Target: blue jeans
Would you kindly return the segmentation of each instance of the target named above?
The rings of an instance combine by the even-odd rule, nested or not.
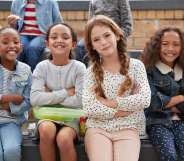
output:
[[[20,161],[21,159],[21,148],[22,136],[20,127],[17,124],[13,123],[9,123],[5,124],[0,124],[0,161]]]
[[[87,50],[86,50],[84,45],[84,41],[82,38],[77,44],[77,45],[75,49],[75,59],[82,62],[87,66],[88,66],[88,62],[89,62],[87,55]]]
[[[32,72],[36,66],[38,62],[40,62],[43,52],[45,48],[45,36],[35,36],[21,35],[21,42],[23,45],[23,52],[19,55],[18,60],[23,62],[27,64],[31,67]]]

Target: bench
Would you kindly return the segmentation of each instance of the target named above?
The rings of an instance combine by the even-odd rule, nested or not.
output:
[[[30,138],[29,136],[25,136],[23,137],[22,150],[22,161],[41,161],[39,151],[39,141],[34,139],[35,138]],[[152,145],[148,139],[141,139],[141,149],[139,161],[159,161],[158,155],[155,150],[155,149]],[[76,148],[78,156],[78,161],[88,161],[84,148],[84,146],[83,142],[76,144]],[[57,161],[59,161],[59,155],[57,155]]]

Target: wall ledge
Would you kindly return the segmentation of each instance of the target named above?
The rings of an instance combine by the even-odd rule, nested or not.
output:
[[[184,9],[184,0],[130,0],[130,5],[132,10],[180,10]],[[89,0],[69,0],[71,1],[65,0],[58,0],[59,6],[61,10],[66,11],[88,11],[88,8]],[[10,10],[10,8],[12,0],[1,0],[0,3],[0,11],[5,10]]]

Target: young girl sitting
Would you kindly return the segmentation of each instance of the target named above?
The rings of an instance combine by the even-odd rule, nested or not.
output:
[[[22,136],[21,129],[20,125],[27,119],[27,112],[30,107],[30,93],[32,76],[30,67],[27,65],[16,60],[17,56],[21,52],[22,48],[18,32],[14,29],[8,27],[0,29],[0,161],[21,161],[21,148]]]
[[[88,21],[85,30],[85,42],[92,65],[87,71],[83,89],[83,107],[86,112],[88,117],[87,122],[87,131],[85,137],[85,144],[87,153],[90,161],[138,161],[140,148],[140,141],[139,134],[145,134],[145,119],[143,109],[149,106],[151,93],[147,79],[146,72],[143,64],[138,60],[130,58],[126,55],[126,42],[122,30],[111,19],[105,16],[99,15]]]
[[[184,123],[183,119],[184,107],[184,46],[184,34],[177,28],[167,27],[169,28],[164,28],[156,32],[154,35],[146,45],[144,51],[143,61],[144,61],[147,71],[149,82],[151,89],[151,93],[152,97],[150,107],[146,109],[147,125],[147,131],[152,142],[158,151],[160,156],[160,161],[177,161],[179,158],[183,161],[184,159]]]
[[[46,46],[51,50],[51,56],[50,60],[43,61],[37,65],[33,74],[33,83],[31,91],[31,102],[33,106],[42,105],[56,104],[60,104],[71,107],[78,108],[82,107],[81,103],[81,99],[83,82],[83,77],[85,73],[86,69],[85,65],[78,61],[70,59],[71,55],[71,50],[75,47],[76,43],[76,36],[71,27],[63,23],[52,25],[49,29],[46,36]],[[56,154],[55,145],[55,141],[59,149],[60,155],[62,161],[76,161],[77,159],[74,142],[77,138],[78,132],[79,130],[78,125],[78,121],[70,122],[66,122],[63,126],[63,122],[48,120],[41,120],[38,125],[38,129],[40,136],[40,150],[42,161],[55,161],[55,152]]]

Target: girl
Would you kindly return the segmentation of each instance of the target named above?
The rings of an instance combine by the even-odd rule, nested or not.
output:
[[[50,60],[45,60],[38,64],[33,74],[33,83],[31,91],[31,102],[33,106],[39,105],[37,106],[52,104],[61,104],[67,106],[78,108],[81,107],[81,95],[83,82],[83,78],[86,69],[84,64],[78,61],[70,59],[71,55],[71,50],[75,47],[76,43],[76,36],[71,27],[63,23],[52,25],[49,29],[46,36],[46,45],[51,51],[51,56]],[[65,126],[62,122],[55,122],[51,120],[43,120],[39,122],[38,130],[40,135],[40,150],[42,161],[55,161],[55,140],[59,149],[60,155],[62,161],[75,161],[77,160],[74,142],[77,138],[78,132],[78,122],[65,122]]]
[[[177,28],[168,27],[160,30],[155,33],[155,34],[145,46],[143,60],[145,64],[147,71],[150,86],[151,86],[152,97],[150,107],[146,110],[147,122],[147,131],[152,142],[154,146],[156,146],[160,156],[160,161],[175,161],[179,158],[184,161],[184,123],[183,119],[184,105],[184,37],[182,32]]]
[[[18,61],[16,61],[17,55],[21,52],[22,48],[20,41],[19,35],[16,30],[11,28],[8,27],[0,29],[0,145],[0,161],[21,161],[21,143],[22,139],[21,130],[20,126],[26,119],[27,112],[30,106],[30,102],[29,97],[30,97],[31,79],[32,76],[30,67],[27,65]]]
[[[86,74],[83,92],[83,107],[86,112],[88,117],[87,122],[87,131],[85,137],[85,144],[87,153],[90,161],[101,161],[99,160],[108,161],[138,161],[140,148],[140,143],[139,134],[144,134],[145,122],[143,109],[149,105],[150,101],[150,90],[145,70],[143,64],[138,60],[128,58],[126,54],[126,43],[122,31],[112,20],[105,16],[99,15],[89,20],[85,28],[85,39],[86,47],[88,50],[89,56],[92,62],[92,66],[88,69]]]

